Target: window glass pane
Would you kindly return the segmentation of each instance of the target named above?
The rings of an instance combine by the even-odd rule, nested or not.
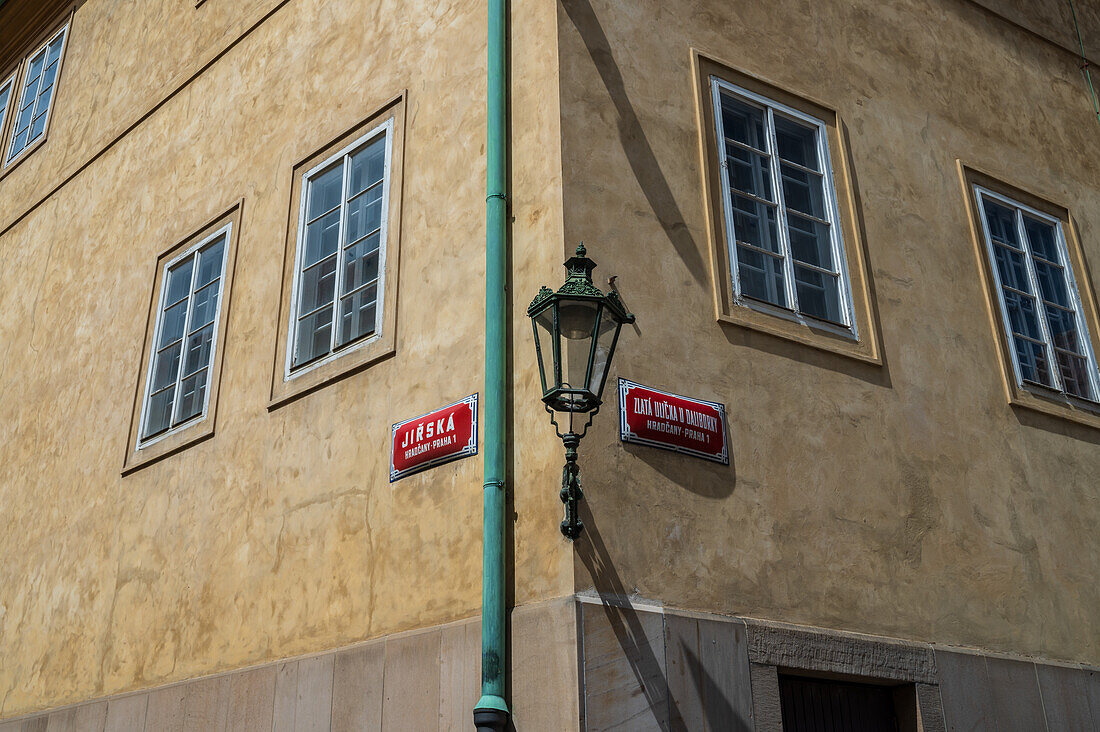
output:
[[[1010,209],[995,203],[987,199],[983,199],[983,206],[989,228],[990,236],[994,241],[1017,249],[1021,249],[1017,233],[1015,213]]]
[[[25,127],[13,138],[11,150],[9,154],[9,159],[10,159],[19,153],[25,146],[28,134],[29,134],[29,127]]]
[[[212,322],[215,318],[219,296],[220,281],[215,281],[195,293],[192,299],[192,310],[189,327],[192,332]]]
[[[763,110],[748,105],[723,93],[721,102],[723,130],[725,136],[762,151],[768,152],[764,130],[765,123]]]
[[[51,43],[48,50],[48,54],[46,63],[51,64],[55,62],[59,59],[64,39],[64,32],[61,32]]]
[[[26,106],[29,102],[33,100],[37,92],[37,87],[45,61],[46,54],[43,52],[35,56],[29,65],[24,84],[24,94],[21,106]]]
[[[796,294],[799,311],[805,314],[836,323],[842,323],[839,295],[839,276],[825,274],[795,265]]]
[[[166,430],[170,424],[175,392],[174,385],[151,396],[146,418],[146,426],[144,437],[150,437]]]
[[[342,299],[339,336],[339,344],[343,345],[374,332],[376,323],[377,285],[371,285]]]
[[[302,267],[307,267],[336,252],[339,239],[340,210],[338,209],[307,226],[306,237],[306,250]]]
[[[177,379],[182,345],[179,341],[158,352],[155,356],[151,389],[156,391],[171,384]]]
[[[1031,289],[1026,270],[1026,264],[1023,253],[994,243],[993,249],[998,270],[1000,274],[1002,285],[1031,294]]]
[[[48,66],[43,73],[39,84],[38,101],[38,111],[43,111],[48,103],[48,90],[51,90],[55,81],[59,64],[55,61]],[[43,100],[45,96],[46,101]]]
[[[31,128],[23,128],[23,130],[12,138],[11,145],[11,152],[8,157],[10,161],[15,155],[17,155],[26,147],[26,135],[31,133]]]
[[[189,257],[188,259],[172,268],[169,272],[167,286],[167,294],[164,300],[167,305],[178,302],[187,296],[190,290],[192,276],[193,258]]]
[[[351,200],[348,204],[347,222],[345,236],[345,244],[351,243],[380,228],[381,224],[382,194],[383,190],[382,186],[377,186]]]
[[[335,286],[335,276],[338,258],[334,255],[302,273],[301,292],[298,310],[299,314],[306,314],[323,305],[330,304],[334,298]]]
[[[162,347],[182,338],[184,329],[187,310],[187,301],[185,300],[165,310],[163,316],[158,347]]]
[[[770,170],[770,162],[769,157],[754,153],[733,145],[727,145],[727,163],[730,185],[734,190],[746,193],[771,201],[775,200],[772,190],[772,182]]]
[[[203,413],[209,369],[204,369],[182,380],[180,388],[177,413],[173,424],[179,424]]]
[[[1076,315],[1073,311],[1048,306],[1046,310],[1047,314],[1048,327],[1052,341],[1055,347],[1072,351],[1079,354],[1083,352],[1078,335]]]
[[[1060,262],[1056,240],[1055,227],[1049,224],[1025,215],[1024,219],[1025,229],[1032,252],[1036,255],[1056,264]]]
[[[1087,399],[1092,398],[1088,375],[1088,362],[1084,357],[1057,351],[1056,356],[1060,373],[1062,377],[1064,386],[1067,393]]]
[[[831,249],[829,226],[821,223],[804,218],[792,212],[788,212],[788,222],[791,250],[792,254],[796,260],[836,272]]]
[[[378,276],[379,256],[379,235],[376,234],[347,249],[345,258],[344,275],[341,290],[342,295],[352,291],[373,280]]]
[[[199,255],[199,270],[197,274],[196,287],[202,287],[221,276],[224,251],[225,237],[224,235],[215,242],[204,248]]]
[[[212,323],[189,336],[186,341],[186,348],[183,368],[181,375],[186,376],[192,374],[198,370],[210,364],[214,327]]]
[[[40,136],[44,131],[46,120],[46,113],[44,112],[33,120],[27,139],[32,142]]]
[[[1012,330],[1016,333],[1038,340],[1043,339],[1035,307],[1035,299],[1005,290],[1003,294]]]
[[[26,134],[29,129],[33,112],[33,105],[22,109],[17,116],[15,123],[15,129],[23,133],[21,136],[24,141],[26,138]],[[16,155],[22,148],[24,144],[20,143],[18,149],[15,150]]]
[[[779,252],[776,209],[771,206],[742,197],[733,195],[734,209],[734,229],[735,239],[739,242],[748,244],[774,252]]]
[[[1023,379],[1048,386],[1052,383],[1045,347],[1040,344],[1015,336],[1013,340]]]
[[[772,303],[783,308],[787,306],[782,263],[780,259],[738,245],[737,257],[738,261],[738,272],[742,295]]]
[[[333,309],[331,305],[298,321],[296,356],[294,362],[298,366],[328,353],[330,349]]]
[[[351,175],[349,197],[357,194],[382,180],[384,172],[385,146],[386,137],[382,137],[351,157]]]
[[[1064,269],[1041,260],[1033,260],[1036,272],[1036,276],[1043,299],[1066,308],[1072,307],[1068,294]]]
[[[307,214],[308,219],[314,219],[319,215],[336,207],[340,204],[341,200],[343,176],[343,164],[341,163],[312,178],[309,184],[309,204]]]
[[[780,167],[782,178],[784,200],[786,207],[821,219],[827,219],[823,184],[823,180],[820,176],[800,170],[782,163]]]
[[[780,115],[774,115],[776,139],[779,156],[783,159],[817,171],[821,170],[818,161],[816,137],[816,130],[790,120]]]

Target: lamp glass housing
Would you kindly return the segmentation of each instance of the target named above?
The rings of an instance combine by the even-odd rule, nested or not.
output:
[[[596,264],[586,257],[583,246],[565,264],[569,274],[565,284],[556,292],[544,287],[527,311],[532,320],[543,392],[543,401],[554,411],[577,413],[590,412],[598,408],[621,326],[634,320],[624,309],[616,293],[605,294],[592,284],[591,271]]]
[[[561,382],[560,353],[560,341],[558,336],[557,313],[556,302],[551,305],[532,318],[543,394],[552,389]]]

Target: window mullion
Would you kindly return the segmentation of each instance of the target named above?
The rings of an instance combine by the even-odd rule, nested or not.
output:
[[[1025,269],[1027,273],[1029,284],[1035,304],[1037,318],[1044,343],[1044,349],[1047,355],[1053,386],[1061,392],[1065,390],[1053,345],[1053,340],[1049,331],[1046,309],[1039,286],[1032,256],[1032,247],[1025,228],[1022,209],[1016,208],[1015,215],[1018,239],[1024,248]]]
[[[346,220],[350,206],[348,206],[348,193],[350,185],[351,165],[351,153],[344,155],[342,161],[343,169],[341,195],[341,208],[338,228],[337,261],[334,284],[332,323],[330,335],[330,353],[335,351],[338,343],[338,330],[340,321],[341,301],[341,290],[343,283],[346,253],[344,247]]]
[[[174,427],[178,419],[180,400],[180,391],[186,356],[187,345],[191,323],[192,305],[195,294],[195,287],[198,276],[198,250],[191,257],[191,278],[185,308],[185,316],[181,342],[181,348],[177,373],[174,383],[175,387],[173,399],[172,416],[169,422],[169,428]]]
[[[790,249],[786,206],[783,194],[777,143],[775,132],[774,117],[774,110],[769,106],[767,110],[767,128],[766,133],[768,137],[769,157],[773,187],[778,206],[777,221],[780,249],[783,256],[784,284],[789,305],[794,312],[800,312],[794,286],[794,269]]]
[[[712,102],[717,134],[718,158],[720,163],[719,170],[722,190],[723,210],[726,234],[726,243],[729,260],[730,276],[733,289],[733,297],[735,301],[740,301],[741,291],[740,279],[737,273],[736,233],[734,228],[733,209],[730,187],[728,158],[726,154],[724,143],[725,135],[721,110],[722,92],[717,82],[712,80],[713,89]]]

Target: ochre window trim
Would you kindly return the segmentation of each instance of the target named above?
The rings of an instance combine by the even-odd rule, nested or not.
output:
[[[711,248],[716,318],[723,325],[747,328],[875,365],[882,365],[878,329],[871,301],[870,280],[863,236],[858,222],[856,197],[849,168],[850,156],[837,113],[820,103],[777,87],[753,76],[692,51],[706,208]],[[824,124],[844,255],[843,269],[847,272],[850,297],[851,330],[791,314],[765,303],[742,304],[735,301],[735,288],[727,244],[727,228],[720,160],[718,156],[711,82],[712,77],[816,119]]]
[[[404,93],[390,100],[381,110],[324,145],[314,153],[294,166],[285,243],[282,286],[278,317],[277,338],[272,374],[269,409],[274,409],[335,381],[345,378],[393,355],[396,346],[397,301],[406,99]],[[379,273],[383,285],[381,298],[382,316],[379,331],[363,340],[332,353],[317,364],[291,369],[291,319],[298,316],[290,311],[295,301],[296,268],[298,263],[298,242],[303,190],[306,174],[322,163],[370,133],[387,127],[389,149],[386,209],[383,213],[385,228],[384,254]],[[338,305],[340,295],[336,293],[334,303]]]
[[[1081,241],[1069,207],[1044,193],[1038,194],[1008,183],[986,171],[956,160],[971,228],[971,238],[986,299],[988,316],[997,344],[1001,369],[1007,400],[1012,405],[1094,427],[1100,428],[1100,405],[1060,393],[1039,385],[1021,384],[1017,378],[1010,337],[1005,328],[996,282],[988,252],[976,191],[979,187],[1020,203],[1060,222],[1068,259],[1094,354],[1100,354],[1100,310]]]
[[[242,217],[243,200],[235,203],[200,229],[160,254],[157,258],[139,367],[126,454],[121,474],[126,475],[146,465],[169,456],[214,435],[223,359],[226,349],[226,336],[230,311],[234,271]],[[149,374],[161,295],[166,267],[182,254],[227,226],[231,227],[225,244],[226,250],[214,340],[214,347],[207,387],[207,404],[203,415],[164,435],[142,442],[140,432],[145,402],[146,384]]]

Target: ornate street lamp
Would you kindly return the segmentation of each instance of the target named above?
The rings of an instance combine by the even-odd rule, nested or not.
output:
[[[601,404],[601,398],[621,327],[625,323],[634,323],[635,317],[626,311],[616,291],[606,294],[593,285],[591,272],[597,265],[587,257],[583,242],[564,264],[568,273],[565,284],[556,292],[544,286],[528,308],[527,314],[532,320],[545,408],[567,451],[560,496],[565,506],[565,518],[560,527],[563,534],[574,541],[584,529],[577,514],[577,503],[583,496],[578,476],[577,449]],[[566,430],[563,434],[558,414],[564,414]],[[587,417],[579,432],[574,425]]]

